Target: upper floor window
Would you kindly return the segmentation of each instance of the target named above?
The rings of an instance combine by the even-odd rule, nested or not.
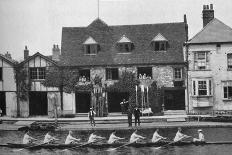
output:
[[[211,82],[212,83],[211,79],[194,79],[192,82],[192,92],[193,96],[211,96],[212,94],[212,86]]]
[[[174,68],[174,79],[182,79],[182,68]]]
[[[157,51],[166,51],[167,49],[168,41],[164,36],[159,33],[155,38],[154,37],[151,43],[152,50]]]
[[[139,79],[152,79],[152,67],[138,67],[137,70],[137,74]]]
[[[119,79],[118,68],[106,68],[106,80],[118,80]]]
[[[100,49],[99,48],[99,44],[91,37],[90,37],[82,44],[84,44],[84,48],[85,54],[97,54]]]
[[[90,70],[88,69],[82,69],[80,70],[79,71],[79,82],[83,82],[90,81]]]
[[[46,72],[46,68],[44,67],[32,67],[34,68],[30,68],[30,79],[37,80],[45,79]]]
[[[223,86],[223,98],[226,99],[232,99],[232,81],[224,81],[226,82],[222,82]]]
[[[124,34],[117,43],[117,47],[119,51],[124,53],[131,52],[134,48],[134,44],[130,41],[132,40],[128,39]]]
[[[205,51],[201,51],[199,52],[195,52],[194,55],[194,64],[195,70],[204,70],[209,69],[209,52]]]
[[[228,69],[232,69],[232,53],[228,54],[227,55],[227,59]]]
[[[1,66],[0,68],[0,81],[4,80],[3,79],[3,71]]]

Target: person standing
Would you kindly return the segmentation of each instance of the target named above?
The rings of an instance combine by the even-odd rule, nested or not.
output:
[[[96,114],[91,106],[89,113],[88,112],[88,116],[90,121],[91,126],[97,126],[95,124],[94,115]]]
[[[132,115],[131,108],[129,108],[127,109],[128,123],[129,127],[132,127]]]
[[[140,116],[141,112],[139,108],[136,106],[134,110],[135,124],[136,127],[138,122],[138,126],[140,126]]]

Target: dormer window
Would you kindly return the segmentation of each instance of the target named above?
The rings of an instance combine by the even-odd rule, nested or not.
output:
[[[132,40],[128,39],[124,34],[117,43],[117,47],[120,52],[124,53],[131,52],[134,48],[134,44],[130,41]]]
[[[85,54],[97,54],[99,50],[99,44],[91,37],[90,37],[82,44],[84,44],[84,48]]]
[[[167,50],[168,40],[163,36],[159,33],[156,37],[152,39],[151,46],[152,50],[157,51],[166,51]]]

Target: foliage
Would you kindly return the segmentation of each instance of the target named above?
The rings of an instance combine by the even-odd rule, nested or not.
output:
[[[64,68],[53,67],[49,67],[48,71],[46,72],[46,76],[45,80],[42,84],[47,87],[58,87],[59,89],[63,89],[64,92],[68,92],[75,91],[75,86],[78,81],[78,71],[72,69]]]
[[[93,80],[95,86],[96,85],[102,86],[102,78],[100,76],[96,75]]]
[[[17,85],[17,95],[19,99],[24,101],[27,100],[28,96],[28,91],[30,91],[31,87],[31,82],[28,77],[29,77],[28,72],[25,68],[21,67],[17,67],[15,70],[15,77]]]
[[[129,93],[129,109],[132,110],[136,103],[136,98],[135,100],[136,93],[135,88],[137,84],[138,86],[140,82],[139,81],[136,77],[135,73],[130,72],[126,71],[124,71],[118,81],[118,82],[115,83],[107,88],[107,91],[118,92],[125,92]]]

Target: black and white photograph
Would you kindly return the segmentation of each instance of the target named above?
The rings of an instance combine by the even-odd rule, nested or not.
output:
[[[165,155],[231,155],[232,148],[232,0],[226,0],[61,0],[0,0],[0,155]]]

